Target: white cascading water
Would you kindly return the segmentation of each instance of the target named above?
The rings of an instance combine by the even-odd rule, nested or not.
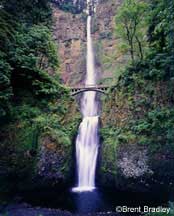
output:
[[[78,192],[88,191],[92,191],[95,187],[95,174],[97,159],[99,142],[98,131],[99,118],[98,115],[98,107],[97,103],[95,99],[97,93],[93,91],[88,91],[83,94],[81,105],[81,110],[83,115],[83,119],[80,125],[76,142],[76,156],[77,166],[78,182],[77,187],[73,188],[73,191]],[[92,45],[91,30],[91,17],[92,16],[88,15],[87,20],[87,71],[85,83],[86,86],[92,85],[96,84],[94,64],[94,58]],[[90,0],[87,0],[88,5],[90,2]]]

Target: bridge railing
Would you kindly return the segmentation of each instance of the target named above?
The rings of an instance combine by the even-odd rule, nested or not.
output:
[[[77,85],[75,86],[69,86],[70,89],[81,89],[94,88],[98,89],[101,88],[109,88],[113,86],[105,85]]]

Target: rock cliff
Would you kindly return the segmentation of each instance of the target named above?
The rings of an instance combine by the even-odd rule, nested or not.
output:
[[[96,68],[99,72],[99,82],[104,83],[109,83],[116,82],[117,79],[119,74],[119,68],[123,66],[123,65],[126,61],[126,56],[125,56],[121,53],[120,52],[118,46],[119,42],[119,38],[116,37],[115,32],[115,16],[120,5],[122,1],[123,0],[108,0],[110,1],[101,0],[97,5],[96,12],[93,19],[93,36],[94,46],[96,58]]]
[[[60,9],[55,3],[53,6],[53,12],[54,28],[53,26],[54,37],[57,42],[59,47],[58,50],[61,61],[60,69],[62,77],[63,82],[68,85],[73,85],[82,83],[85,75],[86,69],[86,16],[85,12],[78,13],[74,14]],[[99,1],[97,5],[96,12],[93,17],[92,22],[92,32],[93,42],[95,53],[96,70],[98,73],[98,82],[105,82],[113,80],[113,77],[117,79],[117,75],[119,68],[126,61],[126,57],[119,53],[118,48],[119,39],[114,35],[115,17],[116,12],[122,0]]]
[[[85,29],[86,28],[84,19],[86,19],[81,15],[83,14],[72,14],[72,13],[61,10],[55,5],[54,4],[53,10],[54,28],[53,26],[54,33],[54,37],[58,44],[58,52],[61,60],[60,65],[60,70],[62,79],[64,83],[68,85],[72,85],[77,84],[82,82],[83,75],[85,72],[85,46],[86,42]]]

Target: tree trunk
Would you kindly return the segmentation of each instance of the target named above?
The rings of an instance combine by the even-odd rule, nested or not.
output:
[[[131,39],[129,43],[130,43],[130,51],[132,62],[134,62],[134,51],[133,40]]]
[[[143,61],[144,55],[143,57],[143,52],[141,43],[138,37],[137,36],[135,37],[138,44],[139,52],[141,61],[142,59]]]

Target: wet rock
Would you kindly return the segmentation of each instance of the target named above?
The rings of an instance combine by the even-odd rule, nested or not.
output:
[[[33,207],[28,204],[24,203],[20,203],[22,204],[13,204],[9,205],[0,212],[0,216],[8,215],[9,216],[121,216],[117,213],[111,212],[104,212],[92,213],[78,214],[74,214],[67,211],[66,210],[64,211],[58,209],[44,208],[37,207]]]
[[[123,176],[127,178],[137,178],[143,176],[147,174],[153,174],[148,165],[148,159],[147,150],[145,149],[143,150],[139,149],[135,146],[136,147],[129,146],[126,150],[125,148],[119,151],[119,158],[117,164],[117,166],[120,170]]]
[[[37,168],[37,174],[40,178],[40,180],[45,181],[50,181],[52,184],[60,181],[67,182],[67,176],[69,176],[71,172],[70,173],[71,167],[71,148],[66,149],[63,144],[59,144],[56,140],[49,136],[44,136],[40,141],[41,144],[39,153],[38,157]]]
[[[51,209],[33,208],[21,208],[17,209],[9,210],[1,214],[0,212],[0,216],[4,216],[2,215],[7,214],[9,216],[120,216],[116,213],[102,213],[84,214],[71,214],[70,212],[58,210]]]
[[[21,206],[17,205],[12,208],[7,207],[3,212],[4,213],[0,213],[0,216],[6,215],[11,216],[72,216],[72,214],[66,211],[63,211],[55,209],[39,208],[26,207],[22,205]]]

